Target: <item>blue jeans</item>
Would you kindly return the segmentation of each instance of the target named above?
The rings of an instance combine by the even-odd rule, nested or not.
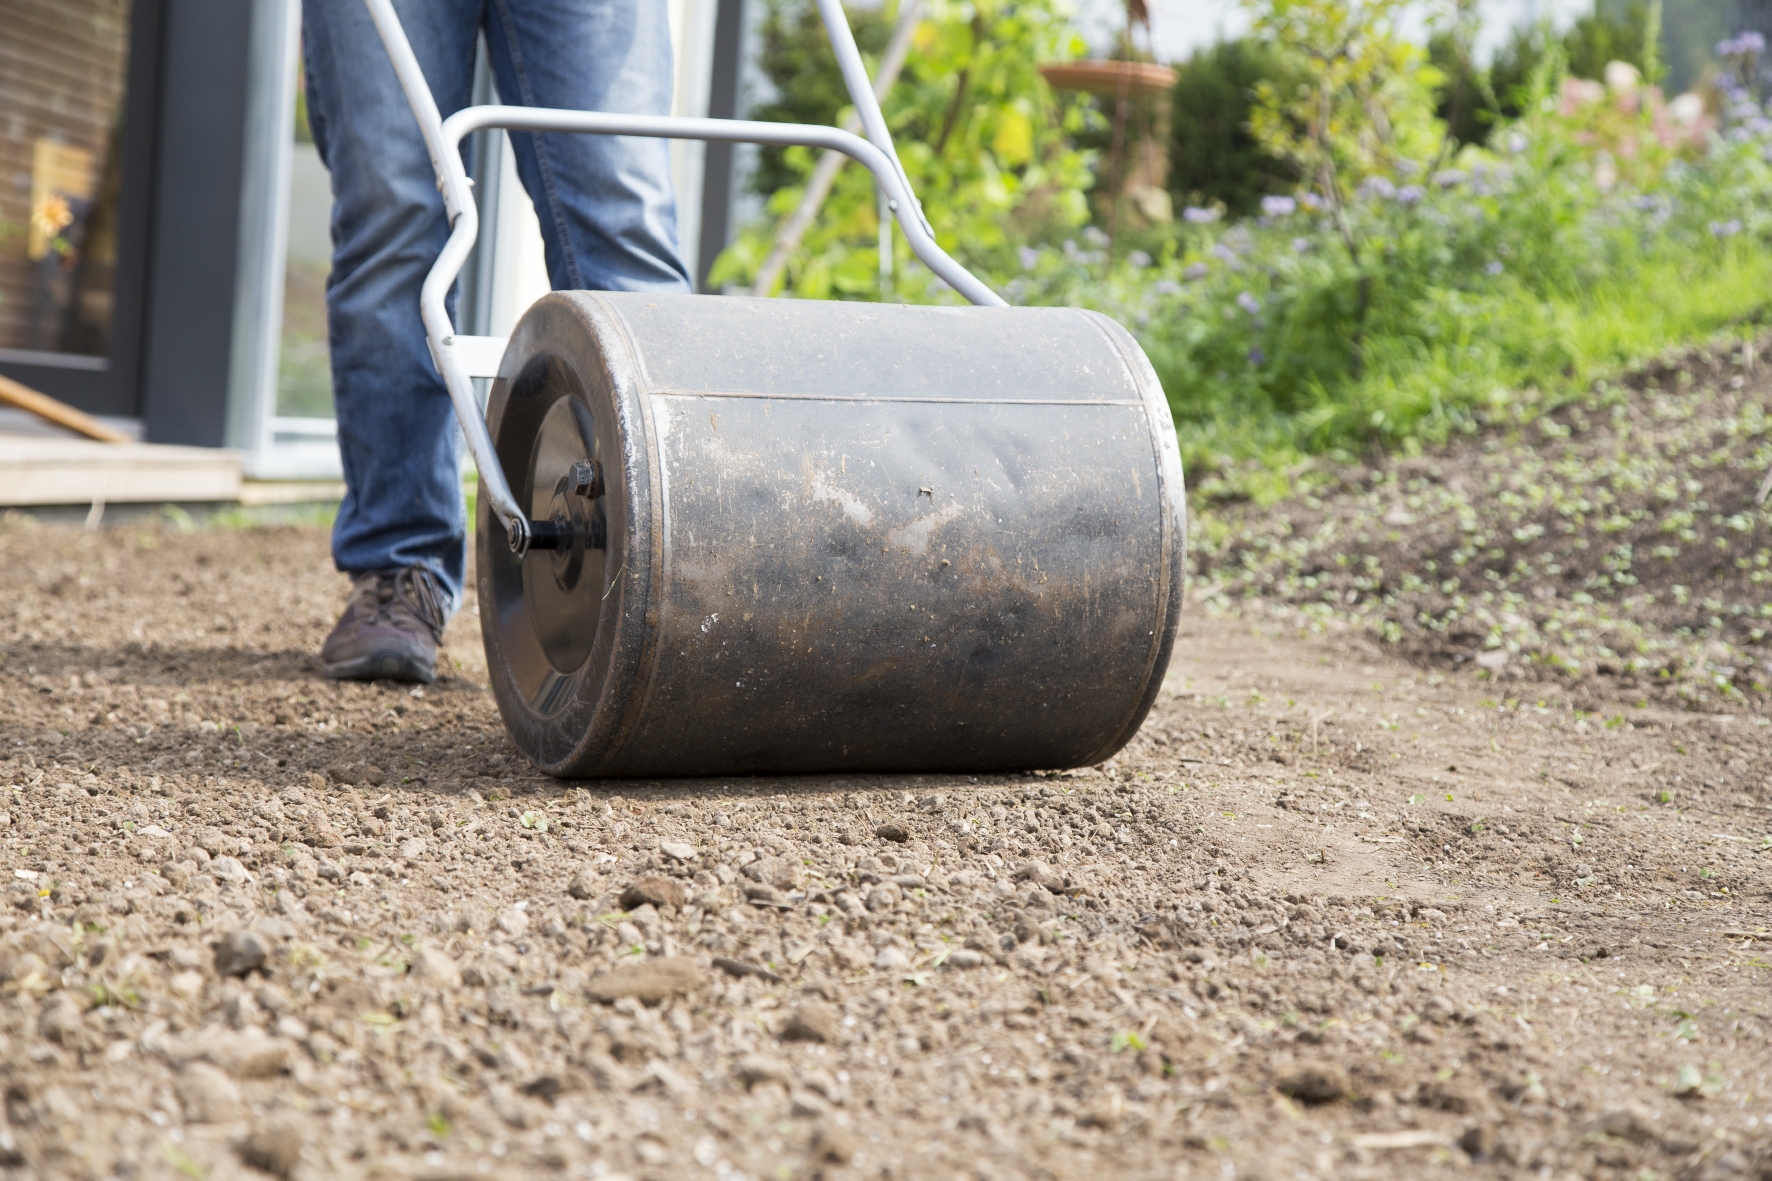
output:
[[[332,534],[333,557],[342,572],[423,565],[439,576],[453,604],[459,603],[464,577],[466,528],[453,409],[428,352],[418,306],[420,287],[449,234],[444,209],[422,138],[363,0],[303,0],[303,39],[309,118],[317,149],[333,180],[332,268],[327,291],[330,351],[339,442],[347,490]],[[470,102],[477,33],[484,26],[500,100],[513,104],[644,114],[669,113],[672,63],[665,0],[394,0],[405,29],[444,118]],[[553,288],[677,292],[690,287],[679,253],[667,144],[662,140],[512,132],[517,171],[537,210]]]

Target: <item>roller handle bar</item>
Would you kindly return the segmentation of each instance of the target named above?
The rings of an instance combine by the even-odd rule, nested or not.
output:
[[[819,147],[841,151],[870,169],[916,256],[974,305],[1007,306],[1004,301],[939,247],[913,193],[872,90],[839,0],[817,0],[839,66],[867,136],[866,140],[833,127],[658,116],[636,116],[525,107],[489,106],[463,108],[444,121],[391,0],[365,0],[426,144],[452,231],[422,287],[421,313],[434,363],[443,379],[491,508],[506,530],[512,551],[520,558],[531,548],[559,546],[547,522],[532,522],[513,496],[473,391],[467,364],[452,346],[457,335],[447,309],[447,297],[478,236],[478,213],[459,148],[462,137],[483,128],[640,136]]]

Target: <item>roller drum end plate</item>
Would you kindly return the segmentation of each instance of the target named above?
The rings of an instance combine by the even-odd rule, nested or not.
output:
[[[856,304],[572,292],[541,299],[516,328],[487,412],[505,474],[537,529],[529,554],[517,559],[482,502],[478,549],[481,617],[493,690],[515,743],[539,767],[554,775],[616,777],[851,771],[991,771],[1079,765],[1103,760],[1132,736],[1155,697],[1173,643],[1182,589],[1185,519],[1174,427],[1155,376],[1131,337],[1101,315],[1065,309],[901,308]]]

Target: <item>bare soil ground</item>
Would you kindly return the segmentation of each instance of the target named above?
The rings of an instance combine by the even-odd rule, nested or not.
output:
[[[0,528],[0,850],[0,1172],[17,1177],[1061,1177],[1772,1177],[1772,931],[1768,931],[1772,729],[1741,702],[1703,713],[1586,695],[1580,711],[1548,686],[1403,665],[1352,630],[1322,636],[1194,613],[1154,715],[1133,745],[1101,769],[986,778],[892,777],[565,784],[535,777],[508,746],[487,693],[471,607],[451,625],[452,674],[425,690],[324,682],[311,660],[344,592],[319,529],[77,531],[11,522]]]
[[[1425,454],[1366,465],[1323,460],[1298,474],[1309,491],[1272,505],[1222,505],[1198,516],[1192,553],[1200,601],[1254,604],[1306,622],[1350,621],[1394,644],[1397,654],[1441,671],[1472,664],[1496,680],[1534,682],[1525,692],[1565,694],[1595,708],[1611,699],[1660,701],[1698,709],[1766,709],[1772,696],[1772,370],[1761,358],[1772,346],[1772,336],[1671,352],[1547,414],[1487,429]]]

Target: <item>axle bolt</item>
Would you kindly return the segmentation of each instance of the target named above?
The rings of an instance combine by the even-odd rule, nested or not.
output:
[[[569,481],[571,490],[574,494],[586,499],[590,499],[600,495],[602,490],[600,474],[594,462],[587,460],[575,462],[570,470]]]

